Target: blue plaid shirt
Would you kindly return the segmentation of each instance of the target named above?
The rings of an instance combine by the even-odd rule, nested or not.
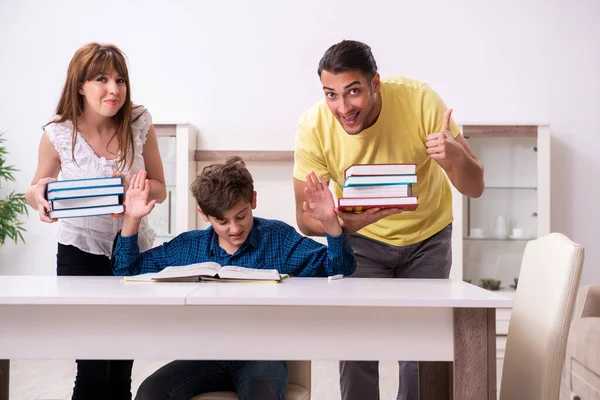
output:
[[[328,247],[300,234],[291,226],[283,222],[254,217],[253,226],[244,244],[233,254],[229,254],[219,246],[217,235],[212,227],[204,230],[195,230],[181,234],[170,241],[142,253],[139,251],[137,235],[125,237],[118,235],[113,254],[114,262],[113,270],[115,275],[121,276],[157,272],[168,266],[180,266],[209,261],[216,262],[223,266],[228,265],[259,269],[277,269],[280,273],[308,277],[318,276],[323,277],[337,274],[350,275],[355,271],[356,265],[354,254],[345,234],[335,237],[327,235]]]

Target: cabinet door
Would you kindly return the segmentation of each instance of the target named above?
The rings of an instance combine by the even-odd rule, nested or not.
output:
[[[520,272],[520,266],[526,243],[544,233],[540,226],[546,226],[546,221],[540,222],[540,206],[545,210],[544,199],[539,195],[546,193],[548,172],[539,173],[539,157],[546,158],[545,153],[550,150],[545,146],[541,147],[537,127],[533,127],[523,135],[516,128],[511,132],[511,126],[489,128],[498,130],[498,134],[473,135],[467,139],[472,149],[484,166],[486,187],[482,196],[477,199],[464,198],[462,203],[463,207],[463,273],[464,279],[487,288],[508,291],[513,291]],[[543,219],[548,218],[547,213],[542,211]]]
[[[153,246],[159,245],[170,240],[175,236],[176,207],[174,207],[176,200],[176,136],[158,136],[158,143],[164,169],[167,192],[167,199],[161,204],[157,204],[148,217],[150,225],[156,232],[156,239]]]

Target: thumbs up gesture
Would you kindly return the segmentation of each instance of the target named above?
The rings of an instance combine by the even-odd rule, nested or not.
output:
[[[452,109],[448,109],[445,113],[441,131],[429,134],[426,138],[426,146],[427,152],[431,158],[435,160],[445,169],[455,163],[462,155],[462,147],[454,138],[450,129],[450,124]]]

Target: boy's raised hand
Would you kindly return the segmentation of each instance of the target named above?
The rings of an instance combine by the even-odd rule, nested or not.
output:
[[[155,200],[148,202],[150,187],[146,171],[143,170],[132,176],[124,201],[124,209],[125,217],[138,220],[150,213],[154,207],[156,202]]]
[[[325,229],[328,234],[336,236],[342,234],[342,229],[336,214],[333,196],[326,181],[323,176],[317,176],[313,171],[306,176],[307,181],[307,185],[305,189],[306,200],[303,204],[303,210],[311,217],[316,219],[322,223]]]

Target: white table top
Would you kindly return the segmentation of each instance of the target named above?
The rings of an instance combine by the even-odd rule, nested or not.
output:
[[[211,282],[195,283],[175,283],[123,282],[120,277],[63,277],[41,276],[0,276],[0,304],[28,305],[34,304],[73,305],[228,305],[345,306],[410,307],[485,308],[512,307],[512,299],[461,281],[418,279],[343,278],[339,280],[329,281],[325,278],[290,278],[281,283],[273,284]]]
[[[120,277],[71,277],[41,276],[0,276],[0,304],[29,305],[37,304],[56,305],[185,305],[185,297],[197,289],[200,283],[173,283],[123,282]]]
[[[363,306],[392,307],[449,307],[486,308],[509,307],[514,303],[512,299],[464,282],[439,279],[390,279],[368,278],[346,278],[330,281],[324,278],[290,278],[281,283],[275,284],[240,284],[205,282],[187,298],[187,304],[194,305],[280,305],[303,306]]]

